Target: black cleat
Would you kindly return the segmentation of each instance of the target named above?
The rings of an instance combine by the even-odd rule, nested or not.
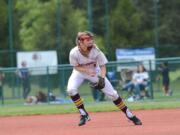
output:
[[[142,125],[142,122],[139,120],[141,119],[139,119],[135,116],[134,116],[131,118],[128,119],[130,120],[136,125]]]
[[[82,117],[80,119],[79,126],[85,125],[87,121],[90,121],[90,118],[88,114],[87,115],[83,115],[79,116]]]

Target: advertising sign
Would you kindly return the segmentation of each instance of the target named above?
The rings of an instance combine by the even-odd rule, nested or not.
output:
[[[57,67],[58,63],[57,56],[57,52],[55,51],[35,51],[31,52],[17,52],[17,56],[16,54],[17,60],[17,67],[19,68],[23,68],[23,63],[26,63],[26,67],[30,69],[32,75],[40,75],[47,74],[47,71],[50,74],[56,74],[57,72]]]
[[[137,65],[138,64],[142,63],[145,67],[148,70],[150,67],[150,60],[152,60],[151,62],[152,70],[156,69],[155,68],[155,49],[153,48],[141,48],[129,49],[123,48],[125,49],[116,49],[116,57],[117,61],[119,61],[125,64],[121,64],[123,65],[119,67],[120,69],[118,70],[121,70],[123,68],[135,68]]]

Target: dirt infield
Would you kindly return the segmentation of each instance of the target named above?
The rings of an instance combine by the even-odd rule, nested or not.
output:
[[[180,135],[180,109],[171,109],[169,110],[149,110],[133,111],[137,116],[141,118],[143,125],[141,126],[134,126],[132,122],[128,122],[126,118],[122,112],[118,112],[90,113],[91,119],[85,126],[79,127],[77,125],[79,121],[79,114],[68,114],[52,115],[34,116],[12,117],[0,117],[0,135]]]

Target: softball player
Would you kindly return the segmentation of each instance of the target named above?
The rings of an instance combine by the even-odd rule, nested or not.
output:
[[[78,32],[76,39],[76,46],[70,52],[69,58],[70,64],[74,67],[71,75],[68,81],[67,90],[68,95],[69,95],[79,111],[81,116],[79,124],[79,126],[86,124],[86,122],[90,120],[89,116],[86,110],[85,109],[83,102],[78,92],[78,89],[83,82],[84,80],[88,80],[94,85],[92,86],[98,89],[101,89],[104,94],[112,100],[115,105],[121,110],[125,113],[126,117],[130,120],[136,125],[142,125],[142,122],[134,115],[133,114],[124,103],[122,99],[114,89],[109,81],[106,77],[106,65],[105,65],[108,61],[103,53],[97,47],[95,43],[94,45],[94,35],[90,32],[84,31],[86,32]]]

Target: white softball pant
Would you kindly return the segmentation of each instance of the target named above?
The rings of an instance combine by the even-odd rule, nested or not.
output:
[[[86,74],[78,72],[79,71],[74,70],[73,71],[68,81],[67,90],[67,92],[69,96],[73,96],[77,94],[78,92],[78,90],[80,86],[84,81],[85,80],[89,80],[89,81],[94,83],[98,81],[98,76],[92,77]],[[109,98],[114,101],[115,100],[119,97],[119,96],[117,92],[113,87],[107,78],[105,78],[105,86],[102,90],[103,93]]]

